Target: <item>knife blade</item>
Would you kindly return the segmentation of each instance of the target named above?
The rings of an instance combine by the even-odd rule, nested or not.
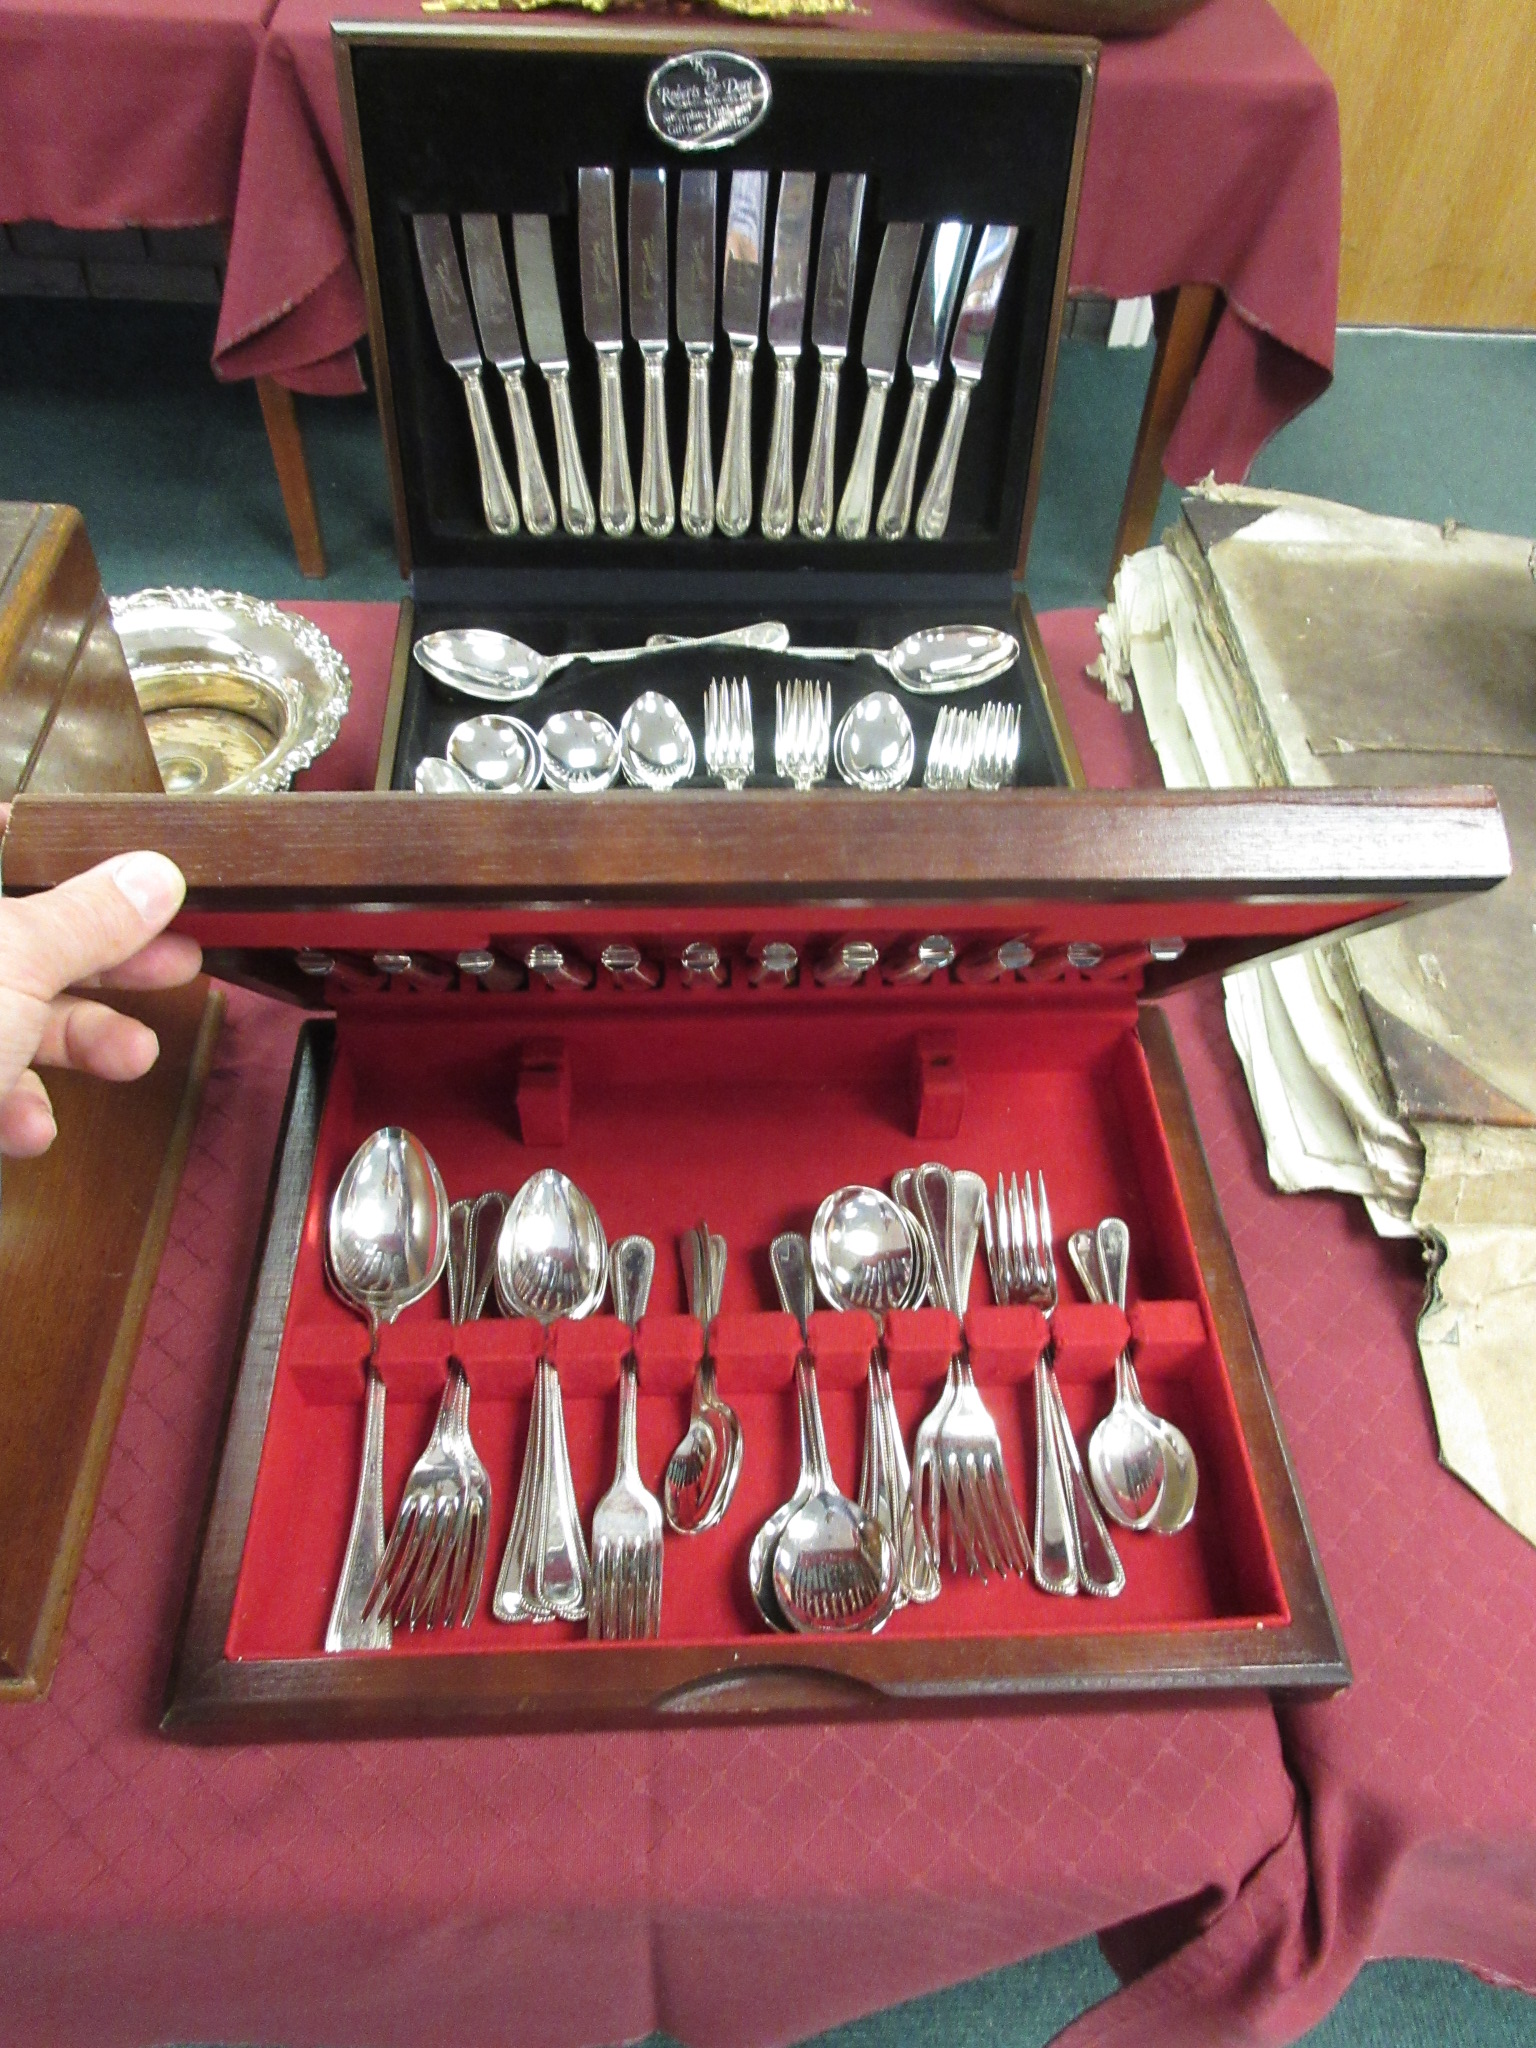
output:
[[[876,531],[883,539],[898,540],[906,533],[911,516],[920,446],[930,398],[939,378],[946,341],[972,232],[968,223],[954,220],[941,222],[935,230],[912,311],[905,354],[913,382],[898,447],[876,521]]]
[[[889,223],[884,234],[864,326],[861,355],[867,382],[865,404],[852,466],[837,516],[837,532],[842,539],[864,539],[868,533],[872,511],[875,470],[887,398],[893,382],[923,231],[921,222]]]
[[[747,532],[752,514],[751,441],[751,394],[761,312],[764,232],[768,179],[766,171],[735,171],[732,176],[727,221],[721,303],[721,323],[732,344],[731,381],[716,521],[722,532],[733,538]]]
[[[603,530],[612,537],[626,537],[635,527],[635,502],[629,461],[622,386],[623,321],[613,171],[606,167],[581,167],[578,172],[578,241],[585,332],[598,357],[601,430],[599,513]]]
[[[789,533],[794,517],[793,442],[796,374],[802,346],[816,177],[812,172],[785,172],[780,176],[766,328],[776,365],[775,403],[760,519],[764,537],[779,540]]]
[[[557,516],[533,425],[524,378],[526,358],[507,272],[498,217],[489,213],[467,213],[460,217],[472,298],[486,357],[500,370],[511,419],[523,515],[530,535],[543,537],[556,530]]]
[[[569,389],[569,360],[554,264],[549,219],[542,214],[513,215],[514,259],[529,351],[546,380],[554,424],[561,517],[566,532],[581,538],[594,532],[596,519],[581,457]]]
[[[446,214],[414,214],[412,226],[434,334],[445,363],[459,375],[466,402],[479,475],[482,506],[488,530],[503,538],[518,532],[518,512],[497,444],[482,381],[482,356],[466,297],[450,219]]]
[[[639,517],[643,533],[661,538],[673,530],[675,510],[668,444],[665,393],[665,365],[669,340],[669,287],[666,176],[665,169],[637,169],[630,173],[628,235],[631,332],[641,351],[644,376],[643,438]]]
[[[841,368],[847,352],[866,177],[862,174],[840,173],[830,178],[821,231],[811,328],[820,363],[820,379],[812,440],[797,518],[798,529],[806,538],[821,539],[831,531],[835,501],[834,478],[836,420]]]
[[[685,170],[679,180],[676,310],[677,330],[687,352],[689,364],[689,395],[680,520],[686,533],[696,538],[709,536],[715,526],[715,491],[709,415],[710,378],[716,311],[715,268],[717,174],[713,171]]]
[[[980,379],[1018,234],[1016,225],[987,225],[980,235],[949,353],[954,379],[949,412],[930,476],[918,508],[915,526],[919,538],[939,540],[947,529],[958,462],[971,397]]]

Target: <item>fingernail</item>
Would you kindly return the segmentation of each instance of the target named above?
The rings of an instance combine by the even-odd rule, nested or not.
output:
[[[122,857],[112,869],[112,879],[119,890],[146,922],[158,925],[165,923],[179,905],[184,894],[184,883],[179,869],[166,856],[143,850]]]

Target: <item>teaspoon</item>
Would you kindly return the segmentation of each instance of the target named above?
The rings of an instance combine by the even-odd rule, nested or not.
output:
[[[1157,1437],[1164,1464],[1164,1485],[1153,1516],[1144,1525],[1161,1534],[1177,1534],[1193,1516],[1198,1488],[1198,1469],[1191,1445],[1181,1429],[1149,1408],[1142,1397],[1134,1365],[1127,1351],[1117,1363],[1117,1393],[1122,1364],[1127,1388],[1145,1427]],[[1095,1235],[1077,1231],[1069,1241],[1069,1255],[1091,1299],[1112,1300],[1123,1310],[1126,1305],[1129,1237],[1125,1224],[1117,1219],[1104,1219]],[[1099,1487],[1097,1468],[1090,1439],[1090,1468]]]
[[[645,691],[628,707],[620,729],[620,759],[625,779],[633,785],[655,791],[667,791],[693,776],[696,763],[695,744],[685,718],[671,698],[654,691]]]
[[[527,793],[536,787],[543,773],[543,755],[536,733],[520,719],[499,714],[483,714],[463,721],[450,733],[445,750],[449,763],[463,773],[478,790],[512,794]]]
[[[620,771],[620,737],[608,720],[596,713],[581,709],[552,714],[542,725],[538,736],[544,757],[544,776],[549,787],[563,794],[586,794],[611,788]]]
[[[891,692],[883,690],[868,693],[847,710],[837,728],[833,745],[833,757],[841,777],[855,788],[881,793],[903,788],[911,777],[915,761],[915,740],[912,725],[903,707]]]

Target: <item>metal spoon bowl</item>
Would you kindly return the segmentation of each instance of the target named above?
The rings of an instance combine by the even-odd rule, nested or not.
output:
[[[911,1288],[916,1259],[911,1229],[896,1202],[875,1188],[850,1184],[825,1198],[815,1214],[810,1237],[811,1260],[816,1282],[827,1301],[835,1310],[866,1309],[879,1316],[890,1308],[904,1306]]]
[[[866,694],[845,713],[834,735],[833,756],[840,775],[850,786],[880,794],[901,788],[910,780],[915,763],[915,739],[910,719],[892,692],[882,690]]]
[[[549,787],[563,794],[585,794],[609,789],[620,773],[620,737],[609,721],[595,712],[580,709],[552,714],[537,734],[545,760],[544,775]]]
[[[445,749],[449,763],[463,773],[477,790],[514,794],[527,793],[536,787],[543,774],[543,755],[537,735],[520,719],[499,714],[484,714],[461,722],[450,734]]]
[[[655,791],[667,791],[693,776],[696,763],[695,741],[681,711],[671,699],[655,691],[645,691],[628,707],[620,729],[620,758],[625,779],[633,785]]]
[[[785,651],[796,658],[821,661],[872,660],[909,694],[927,696],[956,694],[989,683],[1012,669],[1019,660],[1020,648],[1015,636],[998,628],[959,624],[914,630],[888,650],[853,647],[791,647]]]
[[[414,786],[417,793],[436,795],[476,793],[477,785],[457,766],[445,758],[428,756],[418,762],[414,775]]]

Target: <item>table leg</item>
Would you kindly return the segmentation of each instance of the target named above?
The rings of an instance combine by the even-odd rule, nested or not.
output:
[[[1217,289],[1209,284],[1188,284],[1158,296],[1156,304],[1156,350],[1113,549],[1109,582],[1125,556],[1148,545],[1163,482],[1163,458],[1223,303]]]
[[[291,392],[270,376],[257,376],[255,383],[300,571],[306,578],[323,578],[326,574],[326,558],[300,429]]]

